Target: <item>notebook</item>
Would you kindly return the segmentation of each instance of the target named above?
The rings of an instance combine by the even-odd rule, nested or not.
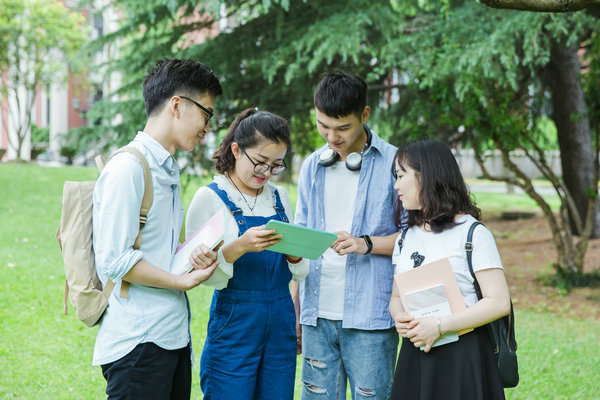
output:
[[[274,220],[270,220],[266,225],[264,229],[275,229],[277,234],[283,235],[282,241],[268,248],[268,250],[293,256],[311,259],[316,259],[322,255],[337,239],[337,235],[330,233],[283,222]]]

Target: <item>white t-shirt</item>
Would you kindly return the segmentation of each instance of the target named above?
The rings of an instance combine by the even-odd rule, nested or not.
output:
[[[331,232],[342,231],[351,232],[352,222],[354,214],[356,196],[360,171],[351,171],[346,168],[344,161],[340,161],[325,169],[324,198],[324,208],[326,231]],[[319,317],[331,320],[343,320],[346,265],[346,255],[340,255],[330,248],[323,253],[319,300]]]
[[[263,191],[256,197],[245,194],[245,202],[241,194],[229,181],[225,176],[220,175],[213,178],[219,188],[225,191],[229,199],[240,208],[245,216],[259,216],[268,217],[275,214],[274,206],[276,201],[274,190],[277,189],[286,214],[291,223],[293,223],[293,214],[289,197],[285,188],[276,186],[269,182],[263,187]],[[211,189],[207,187],[200,187],[196,193],[188,209],[185,226],[186,237],[190,236],[212,216],[219,210],[224,210],[224,242],[228,243],[238,238],[239,228],[233,216],[228,208],[218,195]],[[219,289],[226,287],[229,280],[233,275],[233,263],[228,263],[223,256],[220,248],[218,255],[219,265],[213,274],[204,284]],[[298,263],[294,264],[288,263],[289,268],[295,281],[302,281],[308,273],[309,265],[309,260],[304,259]],[[251,211],[247,203],[253,208]]]
[[[395,244],[391,262],[395,265],[395,274],[409,270],[417,266],[424,265],[443,258],[448,258],[467,308],[478,301],[467,261],[465,247],[469,228],[476,219],[470,215],[466,215],[456,220],[459,224],[440,233],[426,232],[416,226],[409,229],[406,235],[403,248],[399,255],[399,243]],[[475,228],[473,235],[473,245],[472,264],[474,272],[492,268],[503,268],[498,250],[491,232],[484,225],[480,225]]]

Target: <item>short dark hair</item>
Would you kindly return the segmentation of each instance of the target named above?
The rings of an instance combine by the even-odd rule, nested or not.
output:
[[[330,73],[324,74],[314,93],[314,104],[317,109],[328,116],[334,118],[338,118],[347,116],[351,114],[361,115],[366,105],[366,99],[367,85],[364,80],[357,76],[343,71],[336,71]]]
[[[205,65],[197,61],[191,60],[169,59],[165,59],[154,62],[156,63],[149,68],[147,74],[143,79],[143,94],[145,103],[147,118],[153,114],[160,111],[162,104],[176,94],[191,96],[204,95],[209,94],[214,97],[221,95],[223,91],[216,75]]]
[[[230,126],[227,133],[212,158],[216,168],[219,173],[231,172],[235,166],[236,160],[231,149],[231,143],[236,142],[241,148],[250,148],[259,143],[261,137],[276,143],[284,143],[287,148],[287,152],[291,150],[290,132],[288,123],[281,117],[275,114],[265,111],[259,111],[254,108],[249,108],[240,113]]]
[[[400,204],[396,209],[396,223],[399,225],[406,221],[409,227],[426,223],[430,225],[432,231],[438,233],[455,226],[454,217],[460,213],[471,214],[475,219],[480,219],[480,209],[476,207],[470,196],[455,158],[448,145],[440,141],[432,139],[420,139],[409,143],[399,148],[396,154],[392,170],[395,177],[395,163],[399,165],[401,170],[406,171],[407,166],[416,171],[419,184],[419,198],[421,205],[421,210],[408,210],[407,221],[403,220],[403,211]]]

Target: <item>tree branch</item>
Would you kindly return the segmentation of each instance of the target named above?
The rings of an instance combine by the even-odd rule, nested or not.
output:
[[[407,86],[404,84],[392,84],[388,85],[382,84],[375,84],[373,85],[369,85],[367,90],[370,91],[383,91],[396,88],[399,89],[404,88]]]
[[[490,7],[500,9],[509,9],[525,11],[544,12],[560,12],[565,13],[595,7],[600,7],[600,0],[477,0],[481,3]]]
[[[534,157],[525,147],[524,150],[526,155],[552,184],[557,194],[561,200],[561,205],[565,205],[566,209],[561,208],[565,213],[567,208],[571,213],[579,233],[582,232],[584,227],[583,222],[572,195],[566,186],[552,171],[548,165],[543,151],[530,135],[523,135],[526,139],[534,148],[539,158]],[[564,213],[563,217],[568,221],[568,215]]]

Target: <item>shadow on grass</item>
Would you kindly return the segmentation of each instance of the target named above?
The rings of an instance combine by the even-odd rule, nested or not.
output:
[[[571,289],[588,287],[591,288],[596,288],[600,287],[600,270],[591,271],[587,273],[575,272],[566,269],[556,264],[552,264],[556,273],[544,274],[539,275],[537,279],[543,285],[560,289],[568,293]]]

